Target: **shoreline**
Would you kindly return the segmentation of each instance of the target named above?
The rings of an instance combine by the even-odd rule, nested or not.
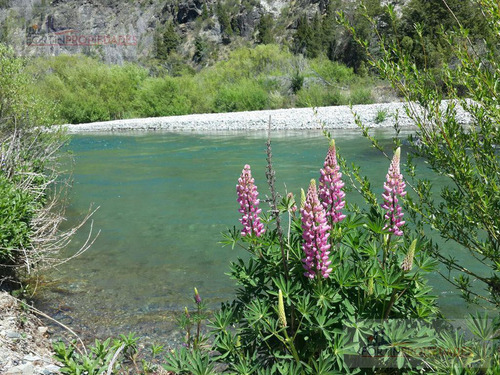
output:
[[[398,123],[402,128],[413,127],[413,121],[406,115],[403,102],[392,102],[361,105],[350,106],[349,105],[311,108],[298,108],[241,112],[198,114],[149,118],[144,118],[117,120],[80,124],[69,124],[61,125],[70,134],[93,132],[150,131],[222,132],[227,131],[260,131],[268,129],[269,118],[271,118],[271,130],[316,130],[321,129],[323,124],[326,129],[359,129],[354,120],[353,111],[357,114],[363,123],[370,128],[388,128],[394,126],[394,118],[398,113]],[[376,122],[377,115],[381,112],[385,112],[385,117],[382,121]]]

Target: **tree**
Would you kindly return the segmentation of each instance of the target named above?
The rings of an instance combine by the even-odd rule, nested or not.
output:
[[[500,305],[500,168],[498,149],[500,142],[500,109],[498,102],[500,95],[500,69],[497,44],[486,43],[480,48],[446,1],[442,2],[455,21],[455,31],[447,30],[440,35],[440,43],[446,44],[451,52],[450,58],[443,62],[442,82],[436,82],[436,77],[428,66],[418,67],[414,59],[400,45],[398,40],[387,41],[380,37],[379,46],[380,60],[370,53],[367,41],[362,39],[354,28],[342,17],[342,22],[350,31],[355,39],[366,51],[372,64],[406,99],[406,112],[418,128],[415,135],[409,138],[410,144],[408,170],[415,194],[407,199],[407,206],[419,237],[432,239],[432,232],[437,232],[447,242],[466,250],[471,257],[466,262],[459,260],[435,244],[429,251],[446,267],[440,271],[442,276],[461,291],[468,302],[487,302],[497,309]],[[467,6],[480,8],[491,35],[500,35],[500,15],[498,4],[493,0],[468,0]],[[426,164],[444,183],[444,187],[439,189],[439,198],[429,181],[418,177],[419,167],[412,162],[416,158],[424,160]],[[415,24],[417,40],[422,49],[421,53],[425,56],[425,27],[421,24]],[[389,6],[388,11],[392,19],[396,19],[394,9]],[[372,26],[376,22],[365,13]],[[464,113],[468,121],[464,125]],[[377,140],[371,138],[378,148]],[[448,99],[444,106],[442,99]]]
[[[161,30],[157,33],[155,37],[156,53],[156,57],[163,60],[166,60],[171,52],[175,51],[180,43],[180,38],[176,31],[173,22],[167,22]]]
[[[273,20],[272,15],[266,14],[261,17],[257,26],[257,32],[256,42],[259,44],[269,44],[274,43],[273,28]]]

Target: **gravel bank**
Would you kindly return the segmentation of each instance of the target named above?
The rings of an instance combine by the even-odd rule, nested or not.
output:
[[[120,120],[72,125],[65,125],[70,133],[122,131],[137,130],[160,131],[219,131],[242,130],[250,131],[267,129],[269,119],[271,115],[272,130],[312,130],[320,128],[320,121],[324,123],[328,129],[355,129],[356,127],[351,110],[348,106],[317,107],[317,115],[309,108],[287,109],[211,114],[198,114],[178,116]],[[382,104],[360,105],[354,106],[353,109],[365,124],[371,127],[388,127],[393,126],[393,117],[398,111],[401,127],[412,125],[404,113],[403,103],[380,103]],[[375,119],[379,111],[385,111],[387,115],[385,120],[376,124]]]
[[[59,367],[54,362],[52,350],[52,344],[48,336],[48,328],[43,326],[39,320],[28,312],[22,310],[17,300],[5,292],[0,292],[0,374],[11,375],[50,375],[59,373]]]
[[[320,129],[320,122],[324,123],[327,129],[357,129],[350,106],[332,106],[330,107],[318,107],[316,115],[311,108],[286,109],[210,114],[198,114],[177,116],[120,120],[72,125],[64,125],[70,133],[125,131],[195,131],[210,132],[239,130],[250,131],[267,129],[269,119],[271,115],[273,130],[311,130]],[[364,124],[372,128],[392,127],[394,123],[394,117],[398,112],[399,124],[403,127],[412,127],[412,122],[406,115],[403,107],[405,103],[397,102],[353,106],[353,111],[359,115]],[[468,123],[468,115],[459,109],[458,116],[460,122]],[[385,120],[377,123],[375,119],[380,111],[386,112]]]

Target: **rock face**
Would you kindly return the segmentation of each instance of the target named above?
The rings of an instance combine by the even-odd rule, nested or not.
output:
[[[106,62],[121,63],[125,61],[141,61],[155,56],[155,39],[166,23],[173,22],[181,39],[181,52],[187,56],[195,50],[195,37],[201,37],[215,44],[227,44],[237,37],[250,41],[254,41],[258,23],[263,15],[270,14],[278,25],[284,19],[286,24],[277,38],[285,41],[289,39],[297,23],[295,19],[303,13],[311,17],[317,12],[324,12],[329,0],[298,0],[294,1],[268,0],[132,0],[0,0],[0,40],[13,46],[18,53],[27,56],[70,54],[81,53],[101,58]],[[383,0],[382,3],[393,3],[398,9],[410,0]],[[348,5],[358,0],[342,0]]]

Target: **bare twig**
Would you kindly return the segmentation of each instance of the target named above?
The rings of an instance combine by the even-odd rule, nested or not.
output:
[[[123,343],[116,351],[113,357],[108,366],[107,373],[107,375],[111,375],[114,364],[118,358],[118,357],[120,353],[125,347],[125,343]]]

